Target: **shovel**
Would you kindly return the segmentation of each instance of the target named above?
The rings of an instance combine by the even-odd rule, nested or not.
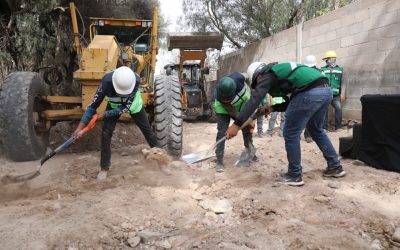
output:
[[[214,151],[217,145],[226,140],[226,136],[224,136],[215,143],[210,149],[195,153],[193,153],[185,155],[182,156],[181,159],[188,164],[192,164],[200,162],[206,160],[215,156],[214,153]],[[253,120],[252,116],[258,111],[256,110],[245,123],[244,122],[240,128],[241,129],[242,129],[252,122]]]
[[[4,185],[6,184],[24,182],[35,178],[40,175],[40,170],[44,163],[58,153],[66,148],[76,140],[85,134],[94,127],[97,120],[97,115],[94,115],[93,117],[87,126],[80,131],[79,132],[77,136],[73,136],[71,137],[61,145],[54,150],[40,161],[40,166],[39,164],[36,170],[36,171],[22,175],[15,176],[7,175],[3,176],[0,180],[0,183]]]
[[[248,148],[245,148],[241,154],[240,158],[235,162],[235,166],[238,167],[249,167],[255,156],[256,150],[253,144],[251,143],[250,143]]]

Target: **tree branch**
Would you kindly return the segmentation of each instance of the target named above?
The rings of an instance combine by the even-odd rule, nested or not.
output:
[[[240,49],[242,47],[238,42],[233,39],[225,28],[222,22],[218,16],[216,12],[216,7],[215,0],[208,0],[207,3],[207,10],[210,17],[210,19],[215,27],[222,33],[223,33],[228,40],[235,46]]]

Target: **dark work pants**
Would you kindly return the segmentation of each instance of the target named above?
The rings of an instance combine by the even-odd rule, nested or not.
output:
[[[342,107],[340,99],[340,96],[334,96],[330,104],[333,106],[335,115],[335,130],[336,130],[342,127],[341,122],[342,124]],[[328,111],[327,109],[325,120],[324,129],[328,129]]]
[[[226,114],[216,114],[217,122],[217,131],[218,129],[216,140],[217,141],[226,135],[226,132],[229,126],[231,118],[231,116]],[[252,143],[252,135],[250,132],[250,127],[249,125],[242,129],[242,132],[244,144],[245,148],[249,147],[249,144]],[[216,155],[218,161],[222,161],[224,156],[225,141],[224,141],[220,143],[216,147],[215,151]]]
[[[101,142],[101,159],[100,164],[101,168],[105,170],[109,169],[111,162],[111,140],[117,121],[118,123],[119,116],[113,116],[115,117],[104,118],[102,131]],[[157,139],[154,132],[151,127],[146,113],[143,107],[138,113],[131,115],[134,121],[141,131],[150,147],[159,147]],[[111,109],[107,105],[107,110]]]

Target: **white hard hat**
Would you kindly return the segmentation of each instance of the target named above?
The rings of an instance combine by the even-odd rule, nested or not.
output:
[[[261,62],[254,62],[250,64],[247,69],[247,74],[249,78],[251,85],[252,85],[256,78],[256,74],[257,75],[259,74],[262,67],[261,65],[266,65],[265,63]]]
[[[304,65],[309,66],[307,67],[312,67],[316,66],[316,57],[313,55],[307,55],[305,59]]]
[[[128,67],[124,66],[121,66],[115,70],[113,74],[112,79],[113,86],[117,94],[123,95],[127,95],[131,93],[135,87],[136,79],[135,73]]]

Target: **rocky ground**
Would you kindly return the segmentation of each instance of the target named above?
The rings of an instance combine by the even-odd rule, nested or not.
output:
[[[96,182],[99,160],[99,151],[72,150],[56,156],[45,164],[41,175],[34,180],[24,183],[0,186],[0,249],[197,249],[400,249],[400,174],[371,168],[358,161],[342,159],[342,163],[348,175],[342,179],[330,179],[322,177],[325,162],[316,145],[302,141],[302,159],[305,185],[301,187],[289,187],[275,182],[276,175],[286,170],[287,162],[283,139],[276,134],[272,137],[254,138],[260,160],[248,168],[238,168],[233,166],[242,149],[241,135],[226,143],[226,170],[223,174],[214,172],[214,162],[210,160],[189,166],[179,161],[174,161],[167,166],[158,166],[156,161],[144,158],[141,152],[146,146],[134,138],[123,144],[119,135],[114,138],[113,164],[108,179],[100,184]],[[207,123],[184,123],[184,154],[206,149],[215,141],[216,125]],[[0,161],[0,175],[26,173],[34,170],[38,162],[14,163],[2,157]],[[338,137],[351,135],[351,129],[339,132],[330,132],[329,136],[338,148]],[[119,126],[119,134],[130,134],[125,126]],[[53,145],[58,141],[53,138]]]

